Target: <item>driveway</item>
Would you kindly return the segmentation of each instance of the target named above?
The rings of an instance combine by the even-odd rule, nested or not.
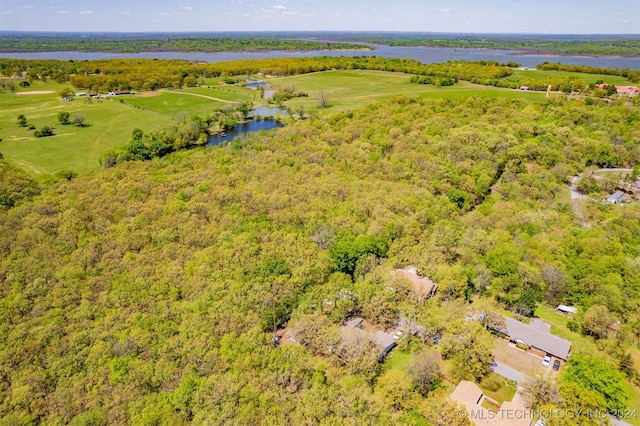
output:
[[[513,368],[506,365],[498,361],[494,360],[491,366],[492,371],[499,375],[506,378],[518,382],[516,383],[521,383],[527,380],[528,378],[526,375]]]

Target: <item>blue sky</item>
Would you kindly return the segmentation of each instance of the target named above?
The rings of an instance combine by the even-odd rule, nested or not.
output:
[[[103,31],[126,32],[165,31],[314,31],[322,30],[353,31],[400,31],[506,33],[579,34],[640,34],[640,0],[411,0],[133,0],[0,0],[0,30],[45,31]]]

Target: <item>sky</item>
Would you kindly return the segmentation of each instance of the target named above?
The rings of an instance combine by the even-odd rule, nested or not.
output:
[[[401,31],[424,32],[504,33],[568,34],[640,34],[640,0],[209,0],[0,0],[0,30],[29,31],[138,32],[255,31]]]

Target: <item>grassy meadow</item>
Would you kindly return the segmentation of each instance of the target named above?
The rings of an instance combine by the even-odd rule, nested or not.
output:
[[[67,85],[36,81],[28,88],[20,88],[14,93],[6,89],[0,92],[0,151],[7,160],[19,165],[32,175],[38,177],[66,170],[82,173],[99,168],[99,159],[105,151],[128,140],[133,128],[148,130],[171,123],[180,114],[191,116],[206,116],[215,110],[236,102],[253,102],[256,107],[267,103],[258,97],[258,91],[237,85],[226,85],[218,79],[207,79],[201,87],[145,92],[114,98],[90,101],[86,98],[77,98],[72,101],[62,101],[57,93]],[[307,92],[309,97],[294,98],[286,102],[285,106],[295,107],[302,106],[308,112],[324,114],[353,109],[399,96],[417,96],[423,98],[461,100],[475,96],[495,98],[520,98],[535,102],[544,101],[545,93],[529,92],[479,85],[463,81],[453,86],[439,87],[410,83],[410,74],[364,70],[338,71],[334,70],[265,80],[276,90],[294,86],[295,90]],[[616,84],[630,84],[625,79],[618,77],[552,71],[520,70],[509,78],[516,79],[574,75],[590,83],[600,79]],[[46,124],[54,128],[54,137],[34,138],[34,131],[16,124],[18,114],[25,114],[29,124],[39,129]],[[59,125],[56,115],[61,111],[85,115],[85,126]],[[319,107],[319,92],[325,92],[330,104],[328,108]],[[51,92],[44,94],[19,94],[32,91]]]

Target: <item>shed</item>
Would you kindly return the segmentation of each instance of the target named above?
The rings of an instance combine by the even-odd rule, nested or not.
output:
[[[612,195],[607,198],[607,201],[613,204],[621,203],[625,194],[623,191],[619,191],[619,190],[615,192]]]
[[[557,306],[557,312],[567,315],[570,314],[576,314],[578,310],[577,309],[576,307],[564,305],[563,306],[562,304]]]

